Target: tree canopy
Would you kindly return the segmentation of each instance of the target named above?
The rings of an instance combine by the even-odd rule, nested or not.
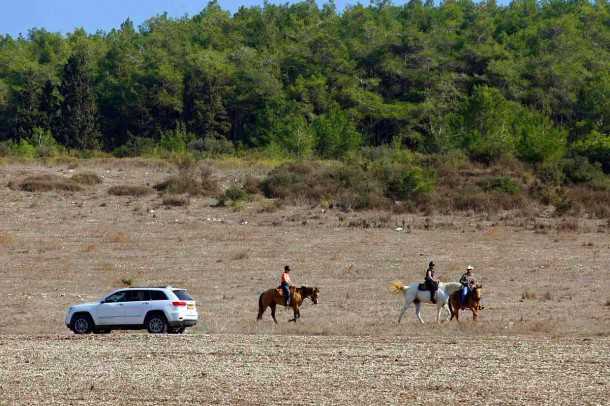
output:
[[[397,144],[422,153],[442,153],[461,148],[474,160],[489,162],[508,154],[535,165],[577,155],[610,171],[610,7],[608,0],[516,0],[502,7],[494,1],[448,0],[438,4],[413,0],[399,7],[387,1],[373,1],[369,6],[355,5],[338,12],[332,2],[319,6],[311,0],[293,4],[242,7],[232,16],[213,0],[196,16],[173,19],[165,15],[153,17],[137,28],[128,20],[111,32],[90,34],[79,29],[65,36],[33,28],[26,37],[0,36],[0,141],[29,139],[42,130],[69,148],[119,150],[159,142],[170,134],[183,134],[184,143],[202,146],[226,145],[275,149],[291,156],[339,158],[360,147]]]

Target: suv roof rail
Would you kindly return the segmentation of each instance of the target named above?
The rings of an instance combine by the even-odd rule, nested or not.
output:
[[[157,286],[130,286],[129,288],[149,289],[151,288],[166,289],[171,289],[174,287],[170,285],[159,285]]]

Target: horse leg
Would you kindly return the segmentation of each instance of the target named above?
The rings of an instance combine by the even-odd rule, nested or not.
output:
[[[415,304],[416,308],[416,315],[419,320],[423,325],[424,323],[424,322],[421,316],[421,311],[420,313],[421,307],[421,303],[419,302]]]
[[[273,320],[276,324],[278,323],[275,316],[276,304],[274,303],[270,305],[271,309],[271,313]]]
[[[399,316],[398,323],[400,323],[402,318],[404,314],[408,308],[410,306],[411,302],[407,302],[405,299],[405,302],[402,308]]]
[[[257,318],[257,320],[261,320],[262,318],[262,316],[265,311],[267,306],[263,304],[263,295],[262,293],[259,297],[259,308]]]

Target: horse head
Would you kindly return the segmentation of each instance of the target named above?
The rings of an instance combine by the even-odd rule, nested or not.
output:
[[[317,305],[318,301],[319,289],[316,287],[310,287],[302,286],[298,289],[300,290],[303,297],[303,298],[310,297],[313,303]]]

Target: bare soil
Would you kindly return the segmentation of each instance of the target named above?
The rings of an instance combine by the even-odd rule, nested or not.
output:
[[[610,279],[610,224],[602,220],[525,217],[508,212],[492,216],[438,216],[394,215],[382,212],[342,212],[334,209],[304,206],[280,208],[262,197],[235,207],[213,207],[214,199],[190,197],[188,206],[165,206],[161,195],[119,196],[108,194],[109,187],[127,185],[152,187],[177,171],[167,163],[135,160],[93,160],[61,165],[9,164],[0,167],[0,335],[0,387],[1,403],[115,403],[127,398],[141,404],[169,403],[183,399],[203,403],[289,403],[361,403],[376,400],[386,403],[460,402],[469,397],[473,403],[604,403],[609,391]],[[169,284],[187,288],[197,301],[201,322],[184,337],[151,337],[141,332],[75,339],[62,323],[68,305],[93,300],[126,283],[137,285]],[[469,263],[484,285],[481,321],[418,325],[411,309],[400,326],[396,322],[402,298],[388,293],[388,284],[396,278],[406,283],[421,280],[429,260],[434,260],[443,280],[457,280]],[[266,313],[262,322],[256,322],[258,294],[277,284],[283,265],[291,264],[294,283],[320,287],[321,304],[305,303],[299,324],[285,322],[292,315],[280,308],[277,326]],[[84,186],[82,191],[25,192],[6,186],[32,175],[51,174],[68,178],[80,172],[96,173],[103,183]],[[223,188],[242,180],[248,175],[261,177],[268,169],[261,165],[213,163]],[[424,306],[424,320],[434,321],[434,308]]]
[[[608,339],[542,339],[507,337],[468,339],[441,338],[430,341],[423,338],[391,337],[348,337],[233,335],[199,335],[182,337],[133,335],[114,335],[101,338],[44,337],[0,337],[2,404],[135,404],[140,405],[181,404],[457,404],[481,405],[564,404],[593,405],[606,404],[610,395]]]

